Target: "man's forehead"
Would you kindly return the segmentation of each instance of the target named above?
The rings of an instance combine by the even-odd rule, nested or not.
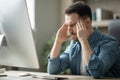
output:
[[[71,13],[73,14],[66,14],[65,17],[65,23],[67,24],[71,24],[77,21],[78,19],[78,15],[75,13]]]

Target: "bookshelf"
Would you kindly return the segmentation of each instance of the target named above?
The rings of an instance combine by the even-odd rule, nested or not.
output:
[[[108,25],[111,20],[103,20],[101,21],[92,21],[92,26],[95,27],[99,27],[103,28],[108,26]]]

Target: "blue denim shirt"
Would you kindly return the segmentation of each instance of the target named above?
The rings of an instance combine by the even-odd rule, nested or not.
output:
[[[88,40],[92,50],[93,50],[93,52],[89,60],[89,62],[85,69],[86,69],[86,75],[93,76],[95,78],[100,78],[101,76],[110,77],[120,77],[120,59],[119,46],[117,41],[112,36],[101,34],[103,33],[100,33],[98,29],[95,29],[91,36],[90,36]],[[71,42],[69,46],[67,47],[65,51],[56,58],[52,59],[48,58],[48,73],[53,74],[57,74],[69,68],[70,68],[72,74],[75,75],[81,75],[80,70],[81,54],[81,46],[79,42],[77,41],[75,41],[71,40]]]

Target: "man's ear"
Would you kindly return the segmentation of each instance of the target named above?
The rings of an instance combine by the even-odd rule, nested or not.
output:
[[[91,25],[91,21],[89,17],[88,16],[85,20],[86,29],[90,29],[89,28]]]
[[[85,20],[86,25],[90,25],[91,21],[89,17],[88,16]]]

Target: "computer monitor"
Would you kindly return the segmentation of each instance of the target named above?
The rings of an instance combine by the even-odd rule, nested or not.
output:
[[[0,65],[4,65],[8,66],[19,67],[27,68],[38,69],[39,67],[38,61],[38,57],[36,51],[34,39],[33,32],[31,26],[30,20],[29,18],[28,9],[26,4],[26,0],[0,0],[0,31],[1,35],[5,35],[5,37],[7,44],[6,46],[0,46]]]

